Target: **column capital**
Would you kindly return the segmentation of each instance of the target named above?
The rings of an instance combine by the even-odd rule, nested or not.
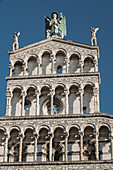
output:
[[[53,96],[55,95],[55,90],[54,89],[50,89],[50,95]]]
[[[84,88],[79,87],[81,88],[79,88],[79,93],[82,94],[84,94]]]
[[[93,90],[94,96],[97,96],[98,94],[98,88],[96,87],[95,86]]]
[[[24,138],[24,133],[19,133],[19,138]]]
[[[14,68],[12,64],[10,62],[9,64],[9,69],[13,69]]]
[[[79,62],[79,66],[83,66],[84,64],[83,60],[80,59]]]
[[[80,137],[83,137],[83,133],[84,132],[80,131],[78,133]]]
[[[39,138],[39,136],[37,132],[33,132],[33,136],[36,138]]]
[[[9,98],[12,97],[12,94],[10,90],[8,88],[6,94],[7,99],[9,96]]]
[[[52,54],[50,56],[51,61],[54,61],[55,60],[55,56],[56,55]]]
[[[64,89],[64,94],[67,95],[65,94],[69,95],[69,89],[65,88]]]
[[[27,93],[23,90],[22,89],[21,96],[25,96],[26,94]]]
[[[68,63],[69,63],[69,61],[68,57],[65,57],[65,62]]]

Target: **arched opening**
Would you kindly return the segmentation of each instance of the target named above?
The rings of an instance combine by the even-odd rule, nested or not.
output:
[[[37,61],[36,57],[32,56],[28,59],[28,75],[37,75]]]
[[[93,72],[94,71],[94,67],[93,60],[91,58],[87,57],[84,61],[83,73],[84,72]]]
[[[37,156],[37,161],[48,161],[49,159],[49,141],[48,130],[46,128],[42,128],[39,132],[39,134],[38,147],[37,146],[38,150],[37,153],[38,151]]]
[[[63,67],[59,66],[57,68],[57,74],[62,74],[62,68]]]
[[[12,105],[11,112],[11,116],[21,116],[21,106],[22,108],[21,103],[22,99],[21,94],[21,89],[17,88],[16,87],[13,91],[13,96],[11,102],[11,107]]]
[[[23,75],[22,62],[21,61],[17,61],[14,65],[14,70],[12,72],[12,76],[18,76]]]
[[[79,56],[76,54],[72,54],[70,58],[69,71],[69,73],[73,73],[78,72],[80,71],[79,64]]]
[[[78,129],[76,127],[72,127],[69,131],[68,144],[68,161],[71,161],[80,160],[80,137],[78,133]]]
[[[78,87],[74,85],[72,85],[69,90],[69,101],[68,99],[69,105],[69,114],[75,114],[80,113],[80,96],[78,92]]]
[[[54,161],[63,161],[64,159],[64,152],[65,146],[64,139],[65,137],[63,133],[63,129],[59,127],[60,128],[56,128],[54,132],[53,146],[54,154],[53,152],[53,157]]]
[[[94,113],[94,98],[93,89],[92,85],[86,85],[84,89],[83,102],[83,113]]]
[[[29,128],[25,131],[25,135],[24,133],[25,136],[23,142],[23,151],[22,158],[23,162],[29,162],[33,161],[34,155],[34,142],[33,129]]]
[[[42,56],[42,74],[51,74],[51,66],[50,57],[50,53],[48,52],[44,52]]]
[[[25,103],[24,107],[25,113],[26,116],[33,115],[37,114],[36,113],[36,99],[35,88],[31,87],[29,87],[27,91],[27,95],[25,99]]]
[[[84,130],[83,146],[84,153],[83,151],[84,156],[84,160],[96,160],[95,149],[95,141],[94,128],[89,126],[87,126]]]
[[[17,129],[13,129],[10,133],[10,137],[8,145],[8,162],[18,162],[19,160],[19,131]]]
[[[66,55],[65,54],[63,51],[58,51],[56,55],[56,61],[55,66],[55,70],[57,74],[62,74],[60,73],[58,73],[58,69],[59,67],[59,72],[63,71],[61,72],[64,73],[66,73],[66,69],[65,60]],[[62,69],[61,70],[61,68],[62,68]]]
[[[110,134],[108,127],[106,126],[101,126],[99,130],[99,159],[102,160],[110,160],[111,158],[111,144],[109,136],[109,132]]]
[[[5,135],[3,130],[1,128],[0,130],[0,162],[3,162],[4,153],[5,139]]]

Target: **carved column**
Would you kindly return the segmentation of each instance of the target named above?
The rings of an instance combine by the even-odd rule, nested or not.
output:
[[[65,114],[68,114],[68,97],[69,93],[68,89],[64,89],[65,97]]]
[[[35,131],[34,136],[35,140],[34,149],[34,161],[37,161],[37,145],[38,139],[38,135]]]
[[[83,89],[81,88],[79,89],[80,97],[80,113],[83,114]]]
[[[54,62],[55,60],[54,55],[51,55],[51,74],[54,74]]]
[[[83,160],[83,132],[79,132],[80,136],[80,160]]]
[[[25,112],[24,111],[25,99],[25,92],[23,90],[21,94],[22,96],[22,111],[21,115],[24,116]]]
[[[50,91],[51,99],[51,115],[55,114],[53,112],[53,104],[54,100],[53,102],[54,98],[54,93],[55,95],[54,90],[51,89]]]
[[[12,77],[12,73],[13,67],[11,63],[9,63],[9,65],[10,77]]]
[[[19,150],[19,162],[22,162],[22,150],[23,138],[23,134],[19,134],[20,141]]]
[[[68,65],[69,61],[67,57],[65,58],[66,68],[66,73],[68,73]]]
[[[94,58],[93,62],[94,68],[94,72],[97,72],[98,70],[97,62]]]
[[[52,146],[53,136],[51,132],[50,131],[49,137],[50,137],[49,150],[49,161],[52,161]]]
[[[96,160],[99,160],[99,141],[98,140],[99,136],[99,132],[97,130],[95,138],[95,150]]]
[[[7,162],[8,156],[7,158],[8,154],[8,141],[9,137],[8,134],[4,134],[5,136],[5,141],[4,148],[4,152],[3,161],[6,162]]]
[[[82,60],[79,60],[79,62],[80,72],[83,72],[83,66],[84,64]]]
[[[40,105],[39,106],[39,101],[40,91],[38,89],[36,92],[36,115],[39,115]]]
[[[7,100],[6,111],[6,116],[11,116],[11,96],[12,98],[11,91],[9,90],[7,90],[6,95]]]

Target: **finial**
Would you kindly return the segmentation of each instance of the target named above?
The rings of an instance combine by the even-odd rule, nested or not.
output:
[[[48,17],[46,15],[45,20],[45,34],[46,38],[55,37],[55,38],[59,38],[63,39],[64,37],[65,35],[66,37],[66,19],[64,15],[62,14],[64,13],[60,13],[60,17],[58,20],[58,14],[55,12],[54,11],[51,15],[52,20]]]
[[[96,32],[100,29],[98,28],[93,28],[91,27],[92,38],[91,39],[91,44],[93,47],[93,43],[96,47],[97,45]]]
[[[19,48],[18,38],[20,34],[20,32],[16,32],[13,34],[14,40],[14,42],[12,46],[13,50],[13,51]]]

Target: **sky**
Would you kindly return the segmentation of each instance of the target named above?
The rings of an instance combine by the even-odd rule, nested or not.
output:
[[[4,116],[6,111],[6,82],[5,77],[9,75],[9,68],[8,70],[9,60],[8,51],[12,50],[13,37],[12,34],[18,31],[21,33],[19,40],[19,44],[20,48],[28,45],[45,39],[45,25],[44,16],[49,16],[50,18],[52,12],[57,12],[59,15],[61,11],[66,16],[67,26],[67,35],[65,39],[77,42],[86,44],[90,44],[91,34],[90,27],[99,27],[99,31],[97,33],[97,37],[98,45],[100,50],[99,67],[99,71],[101,74],[100,97],[100,112],[106,113],[113,114],[113,108],[112,110],[113,100],[113,51],[112,53],[113,45],[113,0],[55,0],[57,1],[49,0],[1,0],[0,3],[0,116]]]

